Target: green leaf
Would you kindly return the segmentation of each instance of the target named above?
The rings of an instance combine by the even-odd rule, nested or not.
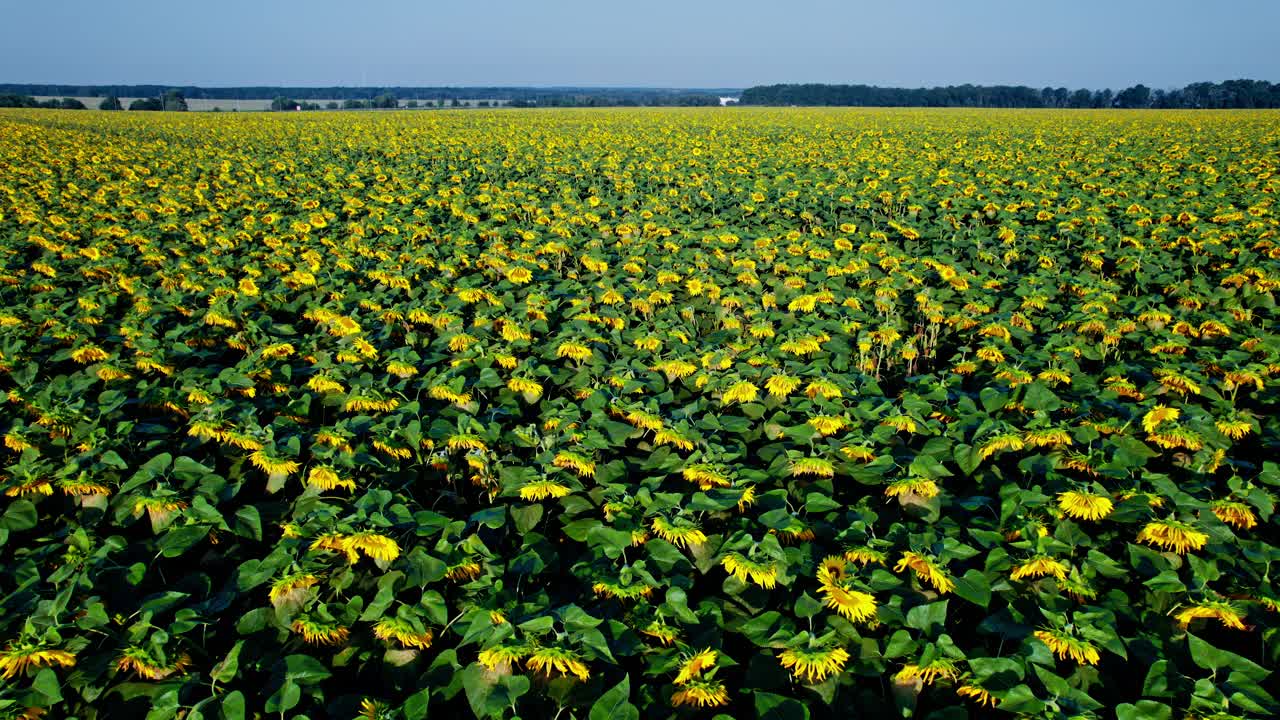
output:
[[[1026,386],[1022,402],[1024,406],[1033,411],[1054,411],[1061,407],[1061,399],[1038,380]]]
[[[258,509],[251,505],[245,505],[236,510],[235,517],[235,522],[232,527],[232,531],[238,535],[252,540],[259,541],[263,539],[261,518]]]
[[[969,569],[963,576],[954,578],[955,588],[954,592],[958,597],[986,609],[989,605],[992,595],[989,581],[985,574],[975,569]]]
[[[264,708],[267,712],[282,714],[297,706],[301,698],[301,689],[298,684],[286,678],[278,690],[267,699]]]
[[[632,537],[630,532],[612,529],[603,525],[598,525],[587,532],[587,543],[593,547],[601,547],[606,556],[612,559],[620,557],[631,544]]]
[[[37,512],[34,504],[24,499],[18,499],[9,504],[0,520],[0,527],[15,532],[25,531],[36,527],[38,520]]]
[[[908,611],[906,618],[906,627],[918,629],[930,634],[940,631],[945,625],[946,615],[949,601],[945,600],[915,607]]]
[[[46,667],[41,669],[36,675],[31,687],[46,698],[49,704],[61,702],[63,698],[59,681],[56,672],[50,668]]]
[[[543,515],[544,510],[542,504],[535,504],[523,507],[511,507],[511,514],[518,532],[522,534],[527,534],[536,527]]]
[[[1116,714],[1117,720],[1169,720],[1172,716],[1172,708],[1162,703],[1150,700],[1141,700],[1135,704],[1121,704],[1116,707]]]
[[[423,689],[407,698],[400,711],[403,713],[405,720],[426,720],[429,707],[430,689]]]
[[[292,654],[283,659],[286,678],[302,685],[317,683],[332,676],[332,674],[324,664],[312,656],[300,654]]]
[[[629,702],[630,690],[629,675],[624,675],[623,679],[616,685],[601,696],[591,707],[589,713],[589,720],[638,720],[640,716],[639,710]]]
[[[1227,668],[1238,672],[1256,682],[1260,682],[1269,675],[1270,671],[1241,656],[1215,647],[1188,632],[1189,648],[1192,660],[1198,666],[1215,672]]]
[[[160,552],[164,557],[176,557],[181,555],[200,541],[208,537],[210,530],[209,526],[195,525],[187,526],[173,527],[161,537],[157,545]]]
[[[239,656],[244,644],[244,640],[238,640],[233,647],[221,661],[214,666],[210,672],[210,677],[216,682],[221,683],[225,683],[229,682],[235,678],[238,672],[239,660]]]
[[[756,715],[759,720],[808,720],[810,716],[808,709],[804,704],[795,699],[775,694],[757,691],[754,695],[754,700]]]
[[[806,593],[802,593],[795,603],[794,611],[796,616],[802,618],[808,618],[812,617],[822,610],[823,604]]]
[[[222,700],[220,709],[223,720],[245,720],[245,699],[243,694],[239,690],[228,693],[224,696]]]

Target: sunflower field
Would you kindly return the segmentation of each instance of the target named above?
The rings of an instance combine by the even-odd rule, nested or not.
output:
[[[510,718],[788,720],[848,717],[1261,718],[1280,714],[1280,523],[1274,511],[1280,484],[1280,116],[1269,112],[703,109],[275,115],[3,112],[0,124],[0,718]]]

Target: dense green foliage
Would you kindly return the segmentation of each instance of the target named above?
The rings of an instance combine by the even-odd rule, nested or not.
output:
[[[0,112],[0,718],[309,718],[764,718],[1024,716],[1035,718],[1273,718],[1280,629],[1275,491],[1280,484],[1280,238],[1280,126],[1274,113],[742,110],[312,114]]]

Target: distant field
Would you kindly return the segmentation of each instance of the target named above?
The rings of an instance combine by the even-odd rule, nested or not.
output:
[[[217,109],[224,111],[264,111],[270,108],[272,100],[268,99],[199,99],[187,98],[189,111],[211,111]],[[485,98],[460,100],[463,106],[472,107],[486,101],[493,105],[504,103],[500,100]],[[77,97],[87,108],[96,109],[103,97]],[[343,100],[324,99],[312,101],[323,107],[330,102],[336,102],[340,107]],[[434,100],[419,100],[419,105],[425,108],[434,106]],[[66,96],[35,96],[37,100],[59,99]],[[137,98],[121,98],[122,105],[127,109],[130,103]],[[406,107],[409,100],[400,100],[400,107]],[[450,106],[451,101],[446,101],[446,107]]]

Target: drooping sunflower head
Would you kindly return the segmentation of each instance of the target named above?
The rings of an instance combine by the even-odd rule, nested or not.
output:
[[[1244,503],[1227,499],[1214,501],[1210,506],[1211,512],[1223,522],[1240,530],[1249,530],[1257,526],[1258,520],[1251,507]]]
[[[1094,521],[1102,519],[1110,514],[1114,506],[1113,501],[1107,496],[1077,491],[1070,491],[1059,494],[1058,499],[1058,506],[1067,515],[1076,519]]]
[[[933,684],[937,679],[952,680],[958,679],[959,673],[953,660],[942,658],[935,658],[926,664],[906,664],[894,677],[895,682],[908,683],[918,680],[925,685]]]
[[[707,536],[689,521],[670,521],[660,516],[654,518],[651,522],[651,528],[661,538],[679,547],[685,547],[702,544],[707,541]]]
[[[906,551],[895,566],[895,572],[901,572],[906,569],[911,569],[917,577],[933,586],[939,593],[944,594],[951,592],[956,588],[954,582],[935,559],[912,551]]]
[[[1101,658],[1097,648],[1087,641],[1076,637],[1068,631],[1063,629],[1046,629],[1033,632],[1034,637],[1044,643],[1060,660],[1069,658],[1080,664],[1096,665]]]
[[[1045,555],[1039,555],[1015,567],[1009,576],[1014,580],[1052,576],[1060,580],[1064,579],[1069,571],[1069,567],[1060,561]]]
[[[568,649],[557,647],[540,647],[533,650],[526,659],[526,666],[531,670],[550,676],[554,674],[565,676],[572,676],[582,681],[586,681],[590,676],[589,669],[581,657],[576,653]]]
[[[808,684],[818,684],[828,677],[842,672],[845,665],[850,657],[847,651],[839,647],[810,647],[808,648],[794,648],[785,650],[778,656],[782,667],[791,671],[794,678]]]
[[[299,606],[304,598],[309,594],[308,589],[314,586],[319,582],[319,578],[313,574],[305,572],[298,572],[287,575],[273,583],[269,593],[269,599],[276,609],[286,605]]]
[[[641,631],[642,634],[648,635],[656,639],[662,644],[668,646],[672,645],[679,636],[679,630],[664,623],[660,620],[655,620],[644,627]]]
[[[64,650],[33,643],[10,643],[0,654],[0,676],[7,680],[25,672],[29,668],[38,668],[55,666],[72,667],[76,662],[75,654]]]
[[[403,618],[383,618],[375,624],[373,632],[378,639],[386,641],[396,641],[403,647],[407,649],[427,649],[431,644],[435,634],[429,629],[415,626],[413,622]]]
[[[165,661],[156,657],[145,648],[138,646],[131,646],[126,648],[116,662],[117,669],[121,671],[130,671],[147,680],[160,680],[182,672],[191,662],[190,656],[184,653],[170,661]]]
[[[344,643],[348,638],[350,633],[349,629],[336,622],[317,619],[307,616],[299,616],[293,621],[291,628],[294,632],[300,634],[307,643],[315,645],[336,645]]]
[[[1231,629],[1242,630],[1246,629],[1243,616],[1239,610],[1229,602],[1215,601],[1206,601],[1185,607],[1175,615],[1180,626],[1185,629],[1196,619],[1217,619],[1223,626]]]
[[[491,671],[504,667],[509,667],[518,662],[530,653],[530,649],[524,645],[497,645],[481,651],[478,656],[478,661]]]
[[[778,575],[778,568],[772,562],[762,562],[754,561],[737,552],[730,552],[722,558],[721,563],[726,571],[741,582],[754,584],[770,590],[776,586]]]
[[[683,685],[672,695],[671,700],[672,705],[678,707],[682,705],[701,708],[721,707],[728,703],[729,697],[726,687],[722,681],[714,679],[703,680],[699,679],[690,681]]]
[[[678,685],[684,684],[701,676],[703,672],[715,666],[718,656],[717,651],[708,648],[685,656],[681,662],[680,669],[674,681]]]
[[[1186,554],[1190,550],[1198,550],[1204,547],[1209,538],[1208,534],[1199,531],[1189,524],[1169,519],[1149,522],[1140,532],[1137,538],[1138,541],[1172,551],[1180,555]]]

